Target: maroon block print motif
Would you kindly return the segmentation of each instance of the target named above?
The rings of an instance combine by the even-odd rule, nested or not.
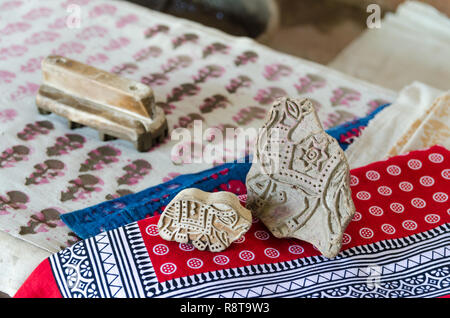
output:
[[[149,173],[152,168],[151,164],[147,161],[142,159],[138,159],[129,164],[122,168],[126,173],[122,176],[117,179],[118,185],[134,185],[138,183],[143,177]]]
[[[19,57],[23,55],[28,51],[27,47],[20,45],[11,45],[13,46],[5,47],[0,49],[0,60],[7,60],[11,58]]]
[[[0,70],[0,84],[6,84],[11,83],[16,76],[15,74],[8,71],[6,71]]]
[[[137,61],[143,61],[151,57],[155,57],[155,58],[160,56],[162,52],[162,49],[156,46],[150,46],[140,50],[132,56]]]
[[[222,76],[225,72],[225,68],[221,66],[215,65],[209,65],[199,70],[197,75],[193,76],[193,77],[195,84],[203,83],[212,78],[218,78]]]
[[[60,248],[61,250],[66,249],[66,248],[71,246],[77,242],[81,240],[74,232],[70,232],[67,234],[69,238],[65,243],[65,246],[62,246],[61,244]]]
[[[184,83],[179,86],[172,89],[171,93],[168,94],[167,99],[167,103],[171,103],[176,102],[183,100],[184,97],[193,96],[197,95],[200,91],[200,87],[195,84],[191,83]]]
[[[33,83],[28,82],[24,85],[19,85],[16,91],[10,94],[10,98],[14,101],[15,101],[25,96],[34,96],[38,90],[40,86],[40,85]]]
[[[65,190],[61,192],[60,201],[64,202],[69,200],[76,201],[85,199],[93,192],[99,192],[103,189],[100,186],[104,184],[102,180],[95,176],[88,174],[83,174],[78,176],[79,177],[75,179],[68,182],[72,185]]]
[[[252,121],[256,119],[263,119],[265,118],[266,110],[262,108],[255,106],[249,106],[251,107],[247,107],[240,110],[237,115],[233,116],[233,120],[240,126],[249,124]]]
[[[95,149],[88,153],[88,158],[85,162],[81,164],[79,171],[82,172],[97,170],[100,170],[104,168],[104,165],[119,161],[118,160],[117,156],[120,156],[121,152],[120,150],[109,145],[105,145],[107,146],[102,146]]]
[[[134,63],[122,63],[122,64],[115,66],[111,69],[111,73],[113,73],[119,75],[127,74],[131,74],[135,73],[138,69],[139,67]]]
[[[216,42],[204,48],[202,57],[205,58],[213,54],[217,53],[228,54],[230,47],[222,43]]]
[[[11,209],[17,210],[22,209],[26,209],[26,205],[29,201],[29,199],[27,195],[20,191],[10,191],[6,193],[6,196],[1,196],[0,194],[0,215],[4,215],[9,214],[11,213]]]
[[[295,84],[294,86],[299,94],[311,93],[320,88],[325,87],[326,83],[325,79],[317,75],[311,74],[307,74],[306,76],[302,77],[299,79],[299,83]]]
[[[255,95],[254,100],[258,101],[259,103],[263,105],[272,104],[277,98],[286,96],[287,92],[283,89],[278,87],[269,87],[265,89],[259,89],[256,96]]]
[[[35,170],[30,176],[26,178],[25,185],[29,185],[33,184],[37,185],[42,184],[47,184],[52,180],[59,176],[63,176],[64,172],[65,164],[61,161],[53,159],[50,159],[45,161],[34,166]]]
[[[216,109],[221,108],[226,108],[228,104],[229,105],[231,104],[229,100],[224,95],[218,94],[213,95],[213,96],[205,98],[202,105],[199,106],[201,113],[209,113]]]
[[[175,49],[187,43],[197,43],[198,37],[196,34],[191,33],[187,33],[180,36],[179,36],[172,40],[173,48]]]
[[[0,8],[1,12],[3,12],[14,9],[21,6],[23,3],[22,1],[16,0],[10,0],[12,1],[7,1],[1,4],[0,3]]]
[[[36,71],[41,69],[41,63],[44,57],[42,56],[38,56],[40,57],[34,57],[27,60],[26,63],[21,66],[21,71],[27,73],[32,73]]]
[[[349,88],[343,87],[339,87],[333,91],[333,95],[330,100],[332,104],[332,106],[336,106],[341,105],[350,106],[351,102],[360,100],[361,96],[361,94],[357,91]]]
[[[27,146],[21,145],[17,145],[3,151],[0,156],[0,168],[3,168],[14,167],[16,162],[24,161],[28,160],[28,155],[29,155],[31,151],[30,150]]]
[[[124,37],[120,37],[116,39],[111,39],[109,43],[106,46],[102,47],[107,51],[111,51],[121,49],[127,46],[130,42],[130,41],[128,38]]]
[[[117,9],[115,6],[107,4],[102,4],[93,8],[89,13],[89,17],[92,18],[98,17],[104,15],[114,15],[117,10]]]
[[[234,125],[228,124],[220,124],[218,125],[210,127],[214,129],[212,131],[211,129],[211,134],[207,134],[205,135],[205,139],[209,142],[211,142],[215,140],[215,135],[216,137],[217,132],[221,132],[222,135],[226,135],[231,137],[231,132],[226,132],[228,128],[232,130],[233,136],[236,137],[236,131],[235,131],[238,127]]]
[[[109,60],[108,56],[102,53],[98,53],[93,55],[88,56],[86,60],[86,64],[91,65],[95,65],[102,64]]]
[[[19,234],[22,235],[34,234],[42,232],[48,232],[50,229],[64,226],[64,223],[60,220],[60,216],[62,212],[56,208],[46,208],[30,216],[30,220],[28,221],[26,226],[21,226],[20,229]]]
[[[258,55],[256,52],[250,51],[246,51],[241,54],[242,55],[237,56],[234,62],[236,66],[240,66],[245,65],[251,62],[251,63],[255,63],[258,57]]]
[[[136,22],[139,20],[138,16],[137,16],[133,14],[129,14],[119,18],[119,19],[116,23],[116,27],[118,28],[122,28],[129,24],[131,24]]]
[[[346,122],[349,121],[356,119],[356,118],[355,114],[342,110],[337,110],[333,113],[330,113],[323,123],[323,125],[325,129],[336,126]]]
[[[292,68],[286,65],[280,64],[270,64],[272,65],[267,65],[264,70],[263,75],[267,80],[272,81],[276,81],[283,77],[289,76],[292,72]]]
[[[31,26],[31,25],[27,23],[23,22],[17,22],[15,23],[11,23],[7,24],[4,28],[0,29],[0,35],[5,35],[3,36],[11,35],[16,33],[20,33],[25,32],[32,27]]]
[[[69,55],[80,54],[84,51],[85,47],[84,45],[78,42],[76,42],[70,41],[72,42],[67,42],[62,44],[56,49],[52,50],[52,54],[55,55],[67,56]]]
[[[173,129],[180,128],[192,128],[192,124],[197,120],[204,121],[204,117],[199,114],[195,113],[190,113],[185,116],[181,116],[178,121],[178,124],[174,125]]]
[[[237,92],[239,88],[244,87],[250,87],[253,81],[252,80],[252,79],[247,76],[243,75],[239,75],[238,77],[231,79],[230,83],[226,86],[226,90],[231,94],[233,94]]]
[[[39,7],[34,9],[33,9],[28,12],[24,15],[22,17],[24,21],[30,21],[39,19],[47,17],[49,17],[53,11],[53,10],[47,7]]]
[[[49,121],[36,121],[38,122],[27,124],[26,126],[21,132],[17,133],[18,138],[24,140],[31,140],[35,138],[37,136],[41,134],[47,134],[52,130],[54,129],[54,125]]]
[[[58,38],[61,36],[58,33],[49,31],[40,31],[42,32],[37,32],[33,34],[28,38],[24,42],[28,45],[36,45],[41,44],[47,42],[53,42]]]
[[[95,38],[101,38],[105,37],[108,33],[107,29],[101,26],[97,25],[93,25],[85,28],[79,33],[75,36],[79,39],[82,40],[89,40]]]
[[[193,76],[193,83],[184,83],[172,89],[171,93],[168,94],[165,102],[161,101],[155,104],[160,107],[164,110],[165,114],[172,114],[172,109],[177,108],[172,103],[180,101],[185,97],[197,95],[201,89],[199,85],[207,81],[212,78],[216,78],[220,77],[224,74],[225,70],[223,67],[216,65],[207,65],[199,70],[197,74]]]
[[[112,194],[107,194],[105,197],[106,200],[110,200],[118,198],[129,194],[133,194],[134,192],[128,189],[120,189],[116,190],[116,193]]]
[[[169,79],[168,74],[175,71],[180,69],[189,67],[192,62],[192,58],[188,56],[184,55],[180,55],[169,59],[166,64],[162,65],[162,72],[154,73],[147,76],[142,77],[141,82],[145,84],[150,86],[157,85],[163,85],[167,83]]]
[[[389,101],[381,99],[377,99],[369,101],[367,105],[369,106],[368,114],[369,113],[373,111],[380,106],[390,103]]]
[[[144,34],[146,38],[151,38],[160,33],[168,33],[169,29],[170,29],[168,26],[160,24],[158,24],[145,30]]]
[[[55,144],[52,146],[47,148],[46,154],[49,156],[58,156],[66,154],[74,150],[82,148],[86,140],[83,136],[76,134],[65,134],[65,136],[58,137]]]

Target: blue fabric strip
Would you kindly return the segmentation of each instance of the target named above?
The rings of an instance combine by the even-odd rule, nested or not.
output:
[[[245,184],[246,176],[251,166],[251,159],[247,157],[243,162],[226,163],[198,173],[182,175],[162,184],[148,188],[135,194],[131,194],[108,201],[103,202],[97,205],[69,213],[61,215],[62,221],[75,233],[81,238],[85,239],[96,235],[101,232],[111,230],[153,215],[162,212],[162,208],[166,206],[173,198],[177,194],[184,189],[193,187],[210,192],[219,189],[220,185],[226,184],[229,180],[238,180]],[[328,129],[327,133],[337,139],[344,151],[359,133],[377,113],[390,104],[386,104],[379,107],[365,117]],[[220,173],[227,169],[227,173]]]

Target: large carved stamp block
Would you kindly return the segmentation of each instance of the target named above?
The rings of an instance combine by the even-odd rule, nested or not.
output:
[[[252,216],[250,211],[241,206],[238,198],[233,193],[225,192],[208,193],[198,189],[190,188],[182,191],[169,203],[162,214],[158,223],[159,234],[164,240],[175,241],[181,243],[189,243],[201,250],[208,250],[214,252],[219,252],[224,250],[234,241],[238,239],[246,233],[252,224]]]
[[[36,102],[39,113],[46,115],[53,113],[68,119],[70,129],[86,126],[97,129],[102,140],[123,139],[133,142],[138,151],[147,151],[154,145],[162,141],[168,134],[167,122],[163,110],[155,105],[153,91],[150,87],[138,82],[110,73],[62,56],[48,56],[42,62],[43,83],[40,88],[36,97]]]
[[[344,154],[337,141],[323,130],[312,103],[306,99],[281,98],[276,101],[267,116],[266,121],[258,135],[255,152],[256,160],[252,165],[246,180],[248,195],[247,206],[269,229],[277,238],[291,237],[310,242],[325,256],[330,258],[336,256],[341,249],[343,232],[355,213],[349,182],[349,167]]]

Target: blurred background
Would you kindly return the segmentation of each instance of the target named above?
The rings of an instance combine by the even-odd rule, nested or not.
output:
[[[252,37],[277,50],[291,54],[323,64],[329,63],[341,51],[366,29],[367,8],[368,4],[379,4],[382,18],[387,12],[395,12],[399,5],[406,0],[128,0],[129,1],[159,11],[198,22],[221,30],[232,35]],[[450,16],[450,0],[421,0],[425,3],[435,8],[447,16]]]

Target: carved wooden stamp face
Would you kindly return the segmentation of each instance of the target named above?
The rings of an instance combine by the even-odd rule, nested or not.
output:
[[[159,221],[158,226],[160,235],[163,239],[175,241],[182,243],[190,243],[200,250],[208,250],[214,252],[218,252],[225,249],[234,241],[238,239],[247,232],[251,225],[251,212],[241,206],[238,199],[234,194],[226,192],[211,193],[210,194],[197,189],[186,189],[179,193],[166,208]]]
[[[260,218],[276,237],[294,237],[313,243],[326,257],[334,257],[340,250],[343,232],[354,214],[354,210],[349,184],[349,168],[344,154],[336,140],[324,132],[311,102],[306,99],[281,98],[275,102],[258,137],[255,155],[257,160],[253,165],[247,177],[248,200],[246,206]]]

